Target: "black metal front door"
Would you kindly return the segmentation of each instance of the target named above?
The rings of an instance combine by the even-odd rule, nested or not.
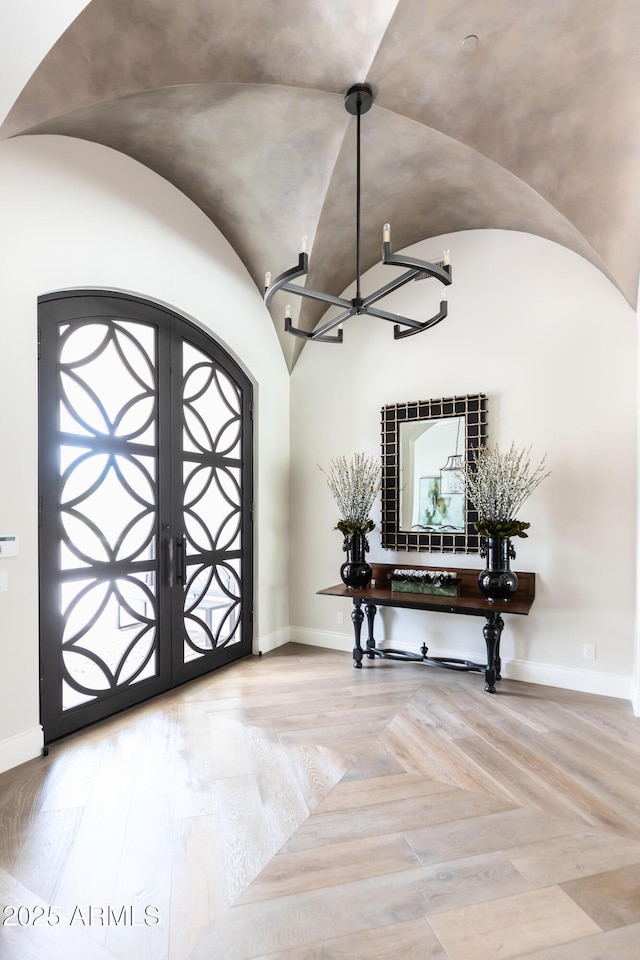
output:
[[[189,322],[158,306],[122,295],[82,292],[47,296],[39,301],[40,354],[39,403],[41,719],[48,742],[251,652],[252,622],[252,472],[251,383],[238,366],[217,344]]]

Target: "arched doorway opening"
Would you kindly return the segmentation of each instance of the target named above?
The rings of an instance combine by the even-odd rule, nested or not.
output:
[[[147,301],[116,293],[76,291],[50,295],[39,299],[40,366],[39,371],[40,622],[41,717],[47,743],[252,652],[252,386],[233,358],[201,330],[167,309]]]

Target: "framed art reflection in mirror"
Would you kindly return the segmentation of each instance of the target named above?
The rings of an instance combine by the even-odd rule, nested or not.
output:
[[[455,553],[477,553],[481,542],[473,523],[478,519],[477,513],[465,497],[463,479],[460,469],[487,440],[487,397],[482,394],[387,405],[382,408],[382,548],[398,550]]]

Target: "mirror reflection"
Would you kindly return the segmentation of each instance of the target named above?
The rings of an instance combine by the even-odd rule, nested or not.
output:
[[[404,531],[464,533],[465,528],[465,504],[464,481],[460,471],[464,464],[465,438],[465,416],[447,417],[400,423],[400,529]]]

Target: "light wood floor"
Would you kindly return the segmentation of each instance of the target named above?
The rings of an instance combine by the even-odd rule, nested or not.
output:
[[[263,658],[250,658],[52,746],[50,754],[0,776],[0,952],[2,960],[406,960],[636,960],[640,955],[640,723],[627,703],[504,680],[496,697],[483,693],[483,678],[406,663],[376,662],[354,672],[348,655],[290,644]]]

